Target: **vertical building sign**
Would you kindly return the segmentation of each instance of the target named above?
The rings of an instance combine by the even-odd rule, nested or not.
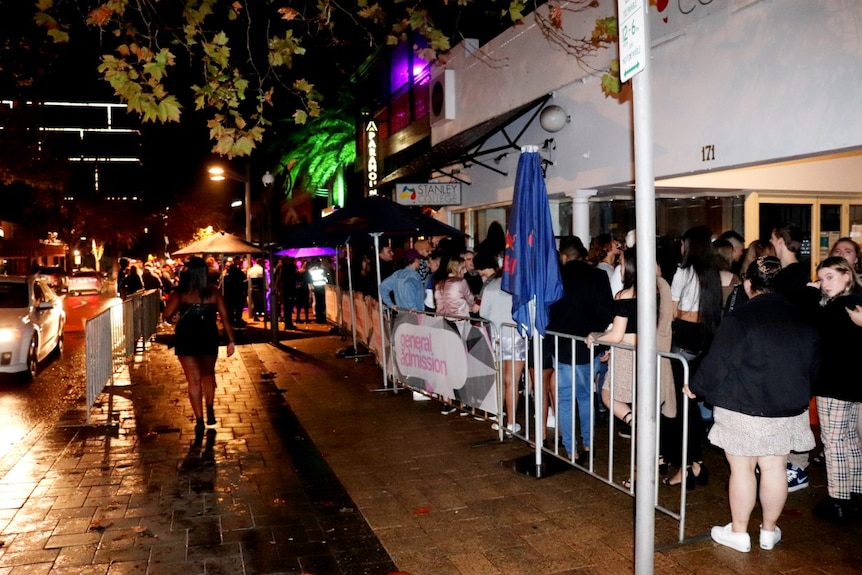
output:
[[[366,130],[366,196],[377,195],[378,169],[378,158],[377,141],[378,129],[375,121],[371,120],[367,125]]]

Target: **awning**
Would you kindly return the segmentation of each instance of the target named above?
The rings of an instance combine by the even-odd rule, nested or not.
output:
[[[429,174],[435,170],[458,180],[457,176],[447,169],[456,165],[470,163],[479,165],[503,175],[507,173],[488,163],[495,156],[509,150],[520,151],[521,145],[519,140],[533,120],[537,117],[545,103],[551,98],[553,94],[548,94],[468,129],[432,147],[379,180],[381,185],[396,182],[418,174]],[[505,131],[509,125],[528,113],[532,113],[532,117],[513,138]],[[484,147],[487,141],[501,130],[506,140],[505,145],[488,148]]]

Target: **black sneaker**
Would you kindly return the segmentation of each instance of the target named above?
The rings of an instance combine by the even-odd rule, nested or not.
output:
[[[630,424],[622,423],[617,423],[617,433],[620,438],[630,439],[632,435],[632,430]]]
[[[588,467],[589,465],[590,450],[584,450],[579,452],[575,460],[576,464],[583,467]]]
[[[815,506],[813,510],[814,515],[819,518],[830,521],[837,526],[842,526],[846,524],[857,516],[858,512],[851,500],[846,500],[827,497],[826,499]]]

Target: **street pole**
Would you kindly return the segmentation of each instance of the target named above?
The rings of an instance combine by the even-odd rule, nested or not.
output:
[[[245,220],[245,240],[250,243],[252,241],[251,226],[251,169],[250,162],[246,162],[246,168],[244,182],[244,198]],[[252,255],[248,252],[247,257],[248,265],[247,269],[251,267],[252,263]]]
[[[279,332],[278,323],[279,319],[278,300],[276,293],[275,279],[274,274],[276,263],[273,223],[273,188],[274,180],[271,174],[267,171],[262,179],[265,189],[264,194],[266,214],[267,236],[267,244],[269,251],[270,270],[269,271],[269,288],[270,322],[272,344],[277,345],[279,341]],[[290,178],[289,172],[287,177]]]

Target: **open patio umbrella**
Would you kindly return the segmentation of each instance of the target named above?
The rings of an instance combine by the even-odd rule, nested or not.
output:
[[[549,320],[548,307],[563,296],[563,290],[547,192],[541,168],[541,159],[536,146],[526,146],[521,149],[515,180],[513,206],[508,225],[507,242],[501,288],[512,294],[512,315],[521,332],[533,337],[534,366],[541,365],[540,340],[544,336]],[[535,377],[536,412],[541,413],[545,396],[542,387],[542,376]],[[541,476],[541,445],[538,441],[535,456],[536,476]],[[536,417],[536,437],[541,437],[540,420]]]
[[[175,251],[170,255],[175,256],[202,254],[259,254],[264,252],[255,245],[229,233],[223,232],[219,232]]]
[[[299,259],[312,257],[329,256],[335,255],[337,252],[336,248],[329,246],[311,246],[313,247],[290,248],[280,250],[275,253],[276,256],[282,257],[287,256]]]
[[[370,237],[374,240],[375,253],[379,253],[380,248],[379,241],[380,236],[396,237],[431,236],[462,237],[466,235],[460,230],[421,213],[380,196],[368,196],[317,221],[286,237],[282,246],[345,245]],[[385,390],[388,380],[385,344],[381,350],[382,355],[383,385]],[[385,342],[383,306],[378,305],[381,342]],[[379,266],[375,266],[377,275],[378,295],[378,302],[380,302],[379,286],[381,282]],[[353,285],[349,284],[351,308],[353,304]],[[353,336],[355,349],[356,341],[355,324],[354,320]],[[352,309],[352,318],[356,314]],[[349,258],[347,264],[349,269],[350,265]]]
[[[424,214],[380,196],[369,196],[308,225],[286,237],[282,243],[283,247],[306,247],[314,245],[345,245],[349,239],[355,240],[376,234],[388,236],[408,237],[413,236],[453,236],[460,237],[465,234],[457,229]]]

